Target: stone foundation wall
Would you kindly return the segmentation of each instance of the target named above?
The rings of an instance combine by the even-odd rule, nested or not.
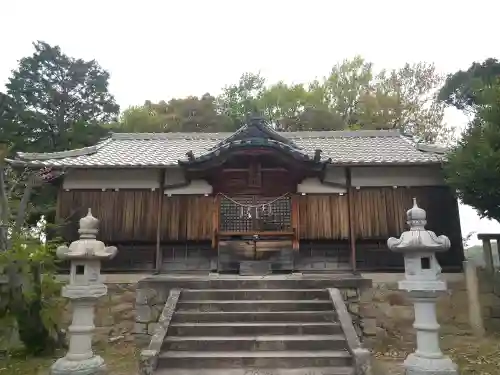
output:
[[[108,295],[99,300],[96,313],[96,340],[137,340],[137,345],[142,346],[148,343],[167,298],[169,290],[155,285],[138,288],[138,281],[145,276],[137,275],[110,275],[107,280]],[[404,292],[397,289],[397,282],[404,276],[400,274],[366,274],[365,277],[373,279],[373,287],[361,293],[352,289],[343,289],[342,293],[357,326],[364,336],[366,346],[372,347],[387,338],[405,338],[407,345],[413,345],[413,325],[414,316],[413,307]],[[443,279],[447,280],[449,289],[438,301],[438,319],[443,331],[448,333],[465,334],[470,333],[468,317],[468,298],[463,274],[445,274]],[[481,283],[482,287],[480,296],[487,321],[500,327],[500,299],[486,283]],[[69,318],[69,305],[65,316]]]
[[[412,348],[414,344],[414,331],[413,327],[414,317],[414,308],[405,291],[398,290],[398,281],[404,277],[400,274],[372,274],[363,276],[373,278],[373,287],[362,293],[359,302],[354,305],[362,319],[365,345],[372,348],[382,344],[388,340],[394,339],[398,340],[400,349]],[[447,281],[448,289],[438,300],[437,307],[437,317],[443,333],[462,334],[470,334],[468,307],[468,300],[465,279],[463,274],[447,274],[442,278]]]
[[[105,342],[122,340],[125,341],[133,341],[136,316],[136,296],[137,282],[147,275],[105,275],[105,282],[108,288],[108,294],[100,298],[96,306],[95,323],[96,329],[94,337],[94,341],[99,342]],[[63,327],[67,327],[71,322],[71,305],[69,301],[63,313]],[[61,277],[62,281],[66,281],[66,277]]]
[[[484,268],[477,268],[479,296],[479,300],[481,308],[481,314],[484,327],[487,332],[500,332],[500,271],[496,270],[493,274],[489,274]]]

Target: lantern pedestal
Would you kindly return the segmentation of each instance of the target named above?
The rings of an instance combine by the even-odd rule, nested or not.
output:
[[[103,359],[99,356],[96,355],[88,359],[76,361],[71,361],[66,358],[61,358],[56,361],[51,368],[51,375],[102,375],[106,374],[106,367]]]
[[[435,358],[428,358],[420,356],[414,353],[408,356],[404,362],[405,374],[408,375],[458,375],[457,367],[452,361],[449,357]]]
[[[415,317],[414,327],[416,331],[417,350],[409,355],[404,362],[404,366],[406,375],[458,375],[458,369],[451,359],[443,354],[440,348],[439,337],[439,325],[437,321],[436,304],[438,296],[447,289],[446,283],[440,279],[441,269],[435,253],[447,251],[451,245],[449,239],[445,236],[438,236],[433,232],[425,229],[426,222],[426,212],[418,206],[414,198],[414,206],[407,213],[407,220],[410,230],[403,233],[399,239],[391,238],[387,242],[390,250],[403,254],[405,263],[405,279],[399,282],[399,289],[407,291],[410,298],[414,305]]]
[[[450,358],[444,355],[440,349],[439,336],[439,330],[440,326],[437,321],[436,304],[439,293],[446,290],[446,283],[439,281],[427,284],[428,290],[421,290],[417,291],[411,290],[413,282],[403,281],[399,283],[400,289],[407,290],[411,301],[413,302],[415,311],[415,318],[414,327],[416,331],[417,348],[415,352],[409,355],[404,362],[404,367],[406,371],[406,375],[458,375],[457,367]]]
[[[92,336],[95,329],[94,322],[94,309],[98,299],[107,294],[107,287],[101,282],[100,271],[100,261],[113,258],[117,251],[116,247],[105,247],[102,242],[96,240],[98,220],[92,216],[90,210],[88,215],[80,221],[80,240],[74,242],[68,247],[62,246],[57,249],[58,258],[71,260],[70,282],[62,290],[62,296],[71,300],[73,311],[72,322],[68,329],[70,337],[68,352],[65,357],[59,359],[51,366],[51,375],[102,375],[106,373],[106,367],[103,359],[92,352]]]

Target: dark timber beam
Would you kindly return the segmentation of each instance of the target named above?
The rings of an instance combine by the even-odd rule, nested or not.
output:
[[[158,198],[157,220],[156,237],[156,241],[155,264],[155,269],[156,273],[160,273],[163,261],[163,255],[161,247],[161,231],[162,213],[164,190],[165,173],[165,169],[162,169],[159,175],[160,181],[159,185]]]
[[[347,189],[348,211],[349,235],[349,242],[351,253],[351,259],[350,259],[353,272],[355,272],[357,267],[356,260],[356,234],[354,216],[355,218],[354,195],[354,190],[351,183],[351,171],[349,167],[345,168],[346,175]]]

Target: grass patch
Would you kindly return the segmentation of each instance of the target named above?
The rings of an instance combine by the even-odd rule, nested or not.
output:
[[[445,353],[451,356],[459,366],[461,375],[496,375],[500,373],[500,336],[491,336],[480,340],[472,336],[447,335],[442,338],[442,347]],[[97,346],[95,351],[105,359],[109,375],[136,375],[138,371],[138,352],[133,343],[125,342],[117,343]],[[401,343],[407,340],[394,339],[392,343],[390,341],[384,342],[384,348],[381,344],[375,351],[373,364],[374,375],[400,375],[404,374],[401,364],[406,355],[414,350],[410,346],[402,348]],[[65,354],[62,352],[58,353],[52,357],[28,358],[19,352],[0,360],[0,375],[48,375],[50,367],[55,360]]]
[[[137,351],[132,343],[125,343],[120,343],[104,345],[96,345],[95,352],[104,358],[107,366],[109,375],[136,375],[138,371]],[[61,352],[49,357],[28,358],[21,352],[15,352],[5,358],[0,358],[0,375],[48,375],[50,371],[50,366],[59,358],[64,356],[65,352]]]
[[[472,336],[458,335],[447,335],[441,338],[441,346],[444,352],[448,355],[458,364],[461,375],[496,375],[500,373],[500,336],[491,336],[479,339]],[[414,350],[408,347],[401,350],[400,346],[402,341],[398,340],[385,342],[384,348],[378,347],[375,353],[374,364],[374,375],[399,375],[404,373],[401,364],[406,355]]]

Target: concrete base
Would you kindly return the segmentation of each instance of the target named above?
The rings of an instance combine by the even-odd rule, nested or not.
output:
[[[101,357],[97,355],[89,359],[80,361],[70,361],[65,358],[60,358],[52,365],[50,375],[102,375],[106,374],[106,367],[104,361]]]
[[[404,362],[405,374],[408,375],[458,375],[458,369],[456,364],[454,364],[450,358],[445,356],[436,359],[430,358],[421,357],[413,353],[408,356]]]

